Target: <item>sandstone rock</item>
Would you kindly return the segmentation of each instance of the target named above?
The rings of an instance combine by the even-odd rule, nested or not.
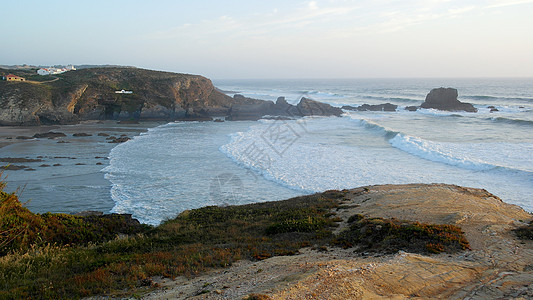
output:
[[[460,102],[457,98],[458,98],[458,94],[457,89],[451,88],[437,88],[431,90],[429,94],[427,95],[424,103],[419,107],[424,108],[431,108],[440,110],[451,111],[456,111],[477,112],[477,110],[472,104]]]
[[[423,255],[401,251],[387,255],[360,255],[348,249],[329,247],[327,252],[316,250],[311,247],[302,249],[294,256],[278,256],[259,261],[240,261],[233,263],[227,269],[209,271],[195,278],[181,277],[163,283],[161,289],[142,298],[149,299],[189,299],[198,297],[198,291],[204,289],[207,281],[212,291],[222,290],[226,299],[242,299],[250,294],[261,295],[266,299],[490,299],[529,299],[533,293],[533,245],[531,241],[519,241],[512,232],[519,220],[530,221],[533,217],[518,206],[508,204],[484,190],[441,184],[373,185],[343,191],[343,205],[332,212],[340,220],[337,232],[349,227],[350,217],[359,214],[372,218],[393,218],[437,224],[455,225],[461,227],[471,245],[471,250],[453,254]],[[220,299],[218,295],[208,295],[200,299]]]

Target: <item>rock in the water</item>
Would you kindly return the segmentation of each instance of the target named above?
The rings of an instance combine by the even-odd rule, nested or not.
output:
[[[417,111],[419,108],[419,106],[407,106],[406,105],[405,110],[410,111]]]
[[[384,104],[372,105],[368,104],[364,104],[360,106],[356,107],[347,105],[346,106],[342,106],[342,109],[348,110],[359,111],[387,111],[392,112],[396,111],[396,110],[398,106],[390,103],[386,103]]]
[[[67,136],[63,133],[59,132],[55,132],[49,131],[51,132],[43,133],[38,133],[33,136],[35,138],[54,138],[61,137],[65,137]]]
[[[429,108],[448,111],[456,111],[477,112],[477,110],[472,104],[460,102],[457,98],[458,98],[458,94],[457,89],[451,88],[444,88],[440,88],[432,89],[426,97],[425,102],[419,107],[424,108]]]
[[[131,139],[130,138],[126,136],[122,136],[118,138],[110,139],[108,137],[108,140],[111,140],[107,143],[122,143],[127,141]]]
[[[92,134],[84,133],[74,133],[73,136],[76,137],[87,137],[92,136]]]
[[[226,119],[231,121],[240,120],[256,120],[260,119],[264,116],[282,116],[297,117],[317,115],[318,116],[339,116],[343,113],[341,109],[330,105],[306,98],[302,98],[300,102],[295,106],[288,103],[284,97],[279,97],[276,102],[259,100],[247,98],[241,95],[235,95],[234,97],[244,104],[238,104],[232,106]]]
[[[394,105],[390,103],[386,103],[384,104],[374,105],[364,104],[358,107],[357,110],[362,111],[387,111],[391,112],[396,111],[397,107],[397,105]]]
[[[308,98],[303,97],[300,101],[296,106],[298,112],[303,116],[339,116],[343,113],[341,109],[337,107],[334,107],[328,104],[319,102]]]

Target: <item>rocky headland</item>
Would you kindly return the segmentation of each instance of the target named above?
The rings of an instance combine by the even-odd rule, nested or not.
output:
[[[295,108],[291,105],[276,105],[272,102],[248,98],[240,96],[230,97],[215,88],[210,80],[202,76],[155,71],[128,67],[115,67],[111,68],[91,68],[67,72],[55,76],[48,81],[38,81],[12,82],[0,81],[0,125],[22,126],[31,125],[73,124],[86,120],[120,120],[124,122],[142,120],[212,120],[212,117],[227,117],[237,120],[246,119],[256,119],[275,112],[284,115],[304,116],[317,114],[322,115],[340,114],[340,109],[335,110],[328,105],[305,99]],[[0,73],[14,72],[22,76],[42,80],[31,73],[23,74],[18,71],[0,69]]]

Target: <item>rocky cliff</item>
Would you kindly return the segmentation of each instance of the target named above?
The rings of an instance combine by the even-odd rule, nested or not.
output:
[[[232,98],[218,91],[208,79],[202,76],[154,71],[135,68],[93,68],[67,72],[51,77],[49,81],[37,81],[11,82],[0,81],[0,125],[31,125],[75,123],[82,120],[115,119],[159,119],[166,120],[203,118],[211,116],[226,116],[232,104],[244,104],[248,100]],[[9,73],[9,70],[0,70],[0,73]],[[123,90],[133,93],[115,93]]]

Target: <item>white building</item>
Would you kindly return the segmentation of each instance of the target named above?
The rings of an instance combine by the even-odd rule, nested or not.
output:
[[[37,71],[38,74],[41,75],[51,75],[60,74],[68,71],[75,70],[76,70],[74,66],[72,65],[70,65],[65,68],[52,68],[54,67],[48,68],[42,68]]]
[[[131,94],[134,92],[132,91],[127,91],[123,89],[124,90],[116,91],[115,92],[115,93],[120,94]]]

